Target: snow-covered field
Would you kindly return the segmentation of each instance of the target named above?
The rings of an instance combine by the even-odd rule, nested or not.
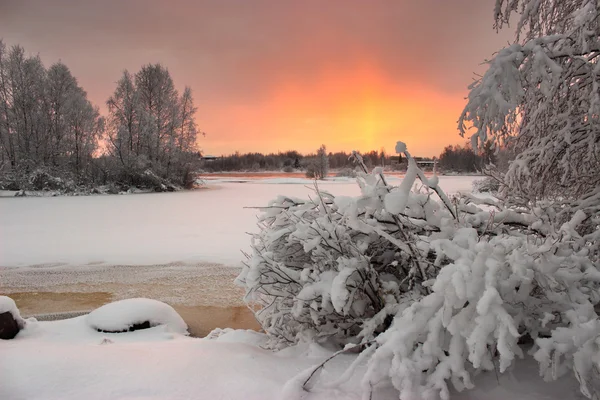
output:
[[[339,377],[354,359],[356,355],[341,355],[333,359],[326,367],[311,393],[302,393],[292,379],[328,357],[333,353],[317,345],[298,346],[274,353],[260,347],[264,340],[262,335],[251,331],[229,331],[215,340],[190,338],[171,331],[164,326],[128,333],[110,334],[96,332],[88,324],[84,316],[68,320],[49,322],[30,321],[25,329],[13,341],[0,341],[0,400],[60,399],[65,400],[96,399],[164,399],[295,400],[340,400],[361,399],[361,368],[340,388],[328,389],[323,386],[323,382]],[[493,371],[475,377],[476,390],[453,394],[452,400],[524,400],[579,399],[577,383],[569,377],[552,383],[543,383],[537,374],[536,362],[526,361],[498,377]],[[389,385],[380,384],[374,392],[373,400],[397,399],[398,395]]]
[[[161,290],[193,284],[207,278],[199,271],[216,268],[230,272],[210,275],[230,280],[242,258],[240,250],[249,248],[246,232],[254,231],[256,210],[243,207],[264,205],[278,194],[303,197],[311,193],[302,179],[293,182],[277,180],[239,183],[211,180],[208,189],[192,192],[119,196],[55,197],[0,199],[0,285],[25,289],[64,288],[70,284],[106,286],[140,284],[160,286],[160,282],[171,282]],[[229,331],[215,339],[189,338],[162,325],[136,332],[112,334],[96,332],[90,324],[95,318],[79,317],[63,321],[39,322],[31,319],[15,340],[0,341],[0,400],[38,399],[282,399],[358,399],[362,398],[360,368],[339,388],[326,388],[323,383],[341,375],[357,355],[340,355],[328,364],[310,393],[300,391],[299,384],[308,369],[329,357],[332,352],[317,345],[303,345],[276,352],[263,349],[264,335],[249,331]],[[451,395],[453,400],[503,400],[509,398],[526,400],[579,398],[577,383],[570,376],[549,384],[541,383],[535,362],[528,358],[498,377],[493,371],[475,377],[476,389]],[[441,177],[441,185],[447,192],[470,191],[473,177]],[[352,181],[339,180],[321,185],[324,189],[339,195],[356,195],[360,191]],[[375,387],[373,399],[395,399],[398,395],[389,384],[381,383]],[[178,291],[173,297],[186,296]],[[217,281],[208,284],[218,288]],[[215,294],[206,288],[209,297]]]
[[[256,210],[247,207],[263,206],[280,194],[299,197],[312,196],[312,181],[299,178],[277,178],[262,180],[250,180],[244,183],[231,183],[229,178],[208,181],[207,189],[188,192],[153,194],[63,197],[0,198],[0,267],[43,265],[156,265],[174,263],[196,264],[202,262],[219,263],[230,266],[237,266],[243,258],[241,251],[249,248],[248,232],[256,231]],[[353,179],[338,178],[330,182],[320,183],[320,187],[336,195],[358,195],[360,190]],[[447,192],[470,191],[472,181],[478,177],[464,176],[442,176],[439,183]],[[399,182],[399,178],[390,178],[391,183]]]

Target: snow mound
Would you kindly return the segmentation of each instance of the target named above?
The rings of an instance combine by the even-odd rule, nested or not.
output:
[[[25,325],[25,320],[21,316],[16,304],[12,298],[5,296],[0,296],[0,315],[6,312],[10,312],[21,330]]]
[[[133,298],[119,301],[107,304],[93,311],[86,316],[86,323],[95,330],[110,332],[118,332],[127,331],[135,325],[142,325],[146,322],[149,322],[150,327],[161,325],[166,325],[174,332],[187,335],[187,325],[178,313],[170,306],[162,302],[155,300],[143,298]]]

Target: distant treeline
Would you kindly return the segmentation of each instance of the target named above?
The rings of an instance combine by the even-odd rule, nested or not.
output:
[[[304,171],[318,159],[317,154],[303,155],[296,151],[263,154],[257,153],[235,154],[206,159],[201,168],[206,172],[251,171],[272,171],[281,170],[291,172],[295,170]],[[439,170],[447,172],[470,173],[480,172],[489,163],[507,165],[509,157],[508,152],[504,150],[497,152],[488,144],[482,153],[476,153],[468,143],[464,145],[450,145],[446,147],[437,159],[437,166]],[[365,153],[361,153],[367,167],[383,166],[393,170],[406,170],[406,162],[397,155],[386,154],[383,150],[377,151],[373,150]],[[354,168],[354,164],[350,158],[351,154],[346,152],[328,152],[328,158],[329,168],[336,170]],[[415,161],[433,161],[435,158],[415,157]]]
[[[315,153],[303,155],[296,151],[285,151],[287,152],[271,153],[265,155],[260,153],[251,153],[241,154],[237,151],[235,154],[208,159],[202,164],[202,169],[208,172],[233,171],[259,171],[264,170],[275,171],[282,170],[290,172],[297,170],[305,170],[320,157]],[[372,151],[361,154],[368,167],[384,165],[392,165],[399,166],[399,157],[386,154],[384,151]],[[328,152],[327,157],[330,169],[336,169],[354,168],[354,164],[350,159],[351,153],[343,152]]]
[[[446,172],[455,172],[464,173],[481,172],[487,166],[494,164],[500,171],[507,171],[509,161],[514,158],[513,152],[508,148],[504,148],[494,149],[491,142],[487,142],[481,152],[475,152],[470,144],[466,144],[462,146],[458,145],[445,147],[439,158],[439,169]]]

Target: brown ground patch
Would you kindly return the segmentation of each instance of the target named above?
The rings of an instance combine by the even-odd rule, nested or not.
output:
[[[113,295],[107,292],[18,292],[8,294],[16,303],[21,313],[24,317],[41,314],[77,311],[90,311],[114,300]],[[259,330],[259,326],[250,310],[242,306],[223,307],[207,306],[188,306],[172,304],[174,308],[182,317],[188,325],[190,334],[197,337],[203,337],[216,328],[250,329]]]
[[[15,302],[21,314],[25,316],[50,313],[86,311],[92,310],[104,304],[111,302],[113,297],[111,293],[105,292],[88,292],[72,293],[50,292],[19,292],[8,294]]]
[[[193,336],[204,337],[211,331],[216,328],[250,329],[255,330],[261,330],[260,326],[255,319],[251,311],[246,307],[231,307],[193,306],[184,306],[174,305],[175,310],[181,315],[188,325],[189,331]]]

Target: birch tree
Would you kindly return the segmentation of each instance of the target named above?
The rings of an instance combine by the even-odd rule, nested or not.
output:
[[[483,146],[489,136],[497,144],[510,143],[518,154],[505,177],[511,192],[531,201],[549,196],[561,196],[578,197],[597,190],[600,185],[600,121],[600,66],[598,59],[600,48],[599,3],[595,0],[497,0],[494,10],[495,26],[499,30],[514,17],[517,21],[515,42],[497,53],[488,63],[490,69],[472,85],[467,104],[460,118],[459,129],[464,136],[472,126],[471,140],[474,146]]]
[[[42,170],[81,182],[88,182],[92,179],[90,167],[103,130],[103,121],[98,109],[91,104],[85,92],[65,64],[58,62],[46,69],[38,56],[27,56],[23,47],[15,46],[9,49],[0,40],[0,150],[5,164],[10,166],[11,173],[25,183],[30,172]]]
[[[189,184],[193,162],[197,148],[196,142],[198,130],[195,120],[196,109],[190,87],[186,87],[181,96],[176,89],[172,78],[168,70],[160,64],[149,64],[133,75],[126,71],[118,82],[115,91],[106,103],[109,110],[107,135],[109,142],[108,149],[111,155],[117,159],[124,179],[134,183],[146,176],[153,176],[157,174],[160,178],[172,180],[181,185]]]

